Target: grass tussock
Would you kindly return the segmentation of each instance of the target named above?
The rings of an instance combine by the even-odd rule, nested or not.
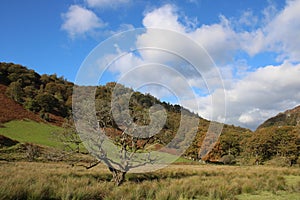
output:
[[[70,199],[74,200],[103,199],[202,199],[248,199],[270,197],[278,196],[287,199],[293,199],[293,197],[297,197],[300,191],[300,168],[288,168],[263,166],[255,167],[223,166],[183,165],[172,165],[165,169],[150,173],[142,174],[127,174],[125,183],[119,187],[115,187],[114,183],[110,182],[111,175],[104,165],[87,170],[81,167],[72,167],[64,163],[8,162],[2,162],[0,165],[0,199],[6,200],[13,199],[62,199],[66,200]]]

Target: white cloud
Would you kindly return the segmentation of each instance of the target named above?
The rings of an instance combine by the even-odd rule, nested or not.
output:
[[[250,72],[247,77],[235,83],[234,86],[226,91],[227,95],[228,113],[227,123],[238,124],[252,128],[252,129],[268,118],[278,113],[295,106],[300,103],[300,64],[294,65],[286,62],[279,66],[268,66],[260,68],[253,72]]]
[[[73,38],[77,36],[81,36],[87,34],[87,33],[91,33],[97,29],[102,27],[105,26],[101,19],[97,17],[97,15],[90,10],[89,10],[78,5],[71,5],[66,13],[62,14],[62,17],[64,21],[61,27],[63,30],[67,31],[70,37]]]
[[[224,112],[222,105],[224,98],[224,92],[218,89],[222,84],[218,78],[219,74],[205,50],[201,49],[199,45],[203,45],[206,50],[210,53],[217,62],[224,62],[231,59],[231,52],[236,49],[235,33],[230,27],[230,22],[224,16],[220,16],[220,24],[204,25],[191,31],[188,27],[179,22],[179,16],[175,7],[168,4],[153,10],[145,14],[143,24],[146,28],[146,32],[137,37],[136,48],[150,47],[150,49],[139,51],[139,58],[134,54],[130,54],[117,60],[111,67],[111,71],[118,73],[121,78],[128,73],[132,75],[127,80],[129,85],[138,82],[143,82],[151,80],[155,80],[170,88],[178,94],[180,98],[184,97],[188,90],[184,87],[184,82],[189,85],[189,89],[193,87],[207,92],[207,85],[210,93],[216,90],[212,95],[214,97],[206,96],[206,105],[211,105],[206,107],[203,113],[208,112],[210,119],[223,121],[224,117],[220,113]],[[158,71],[140,68],[137,70],[135,67],[148,62],[164,64],[168,66],[170,70]],[[194,101],[184,98],[183,104],[188,108],[195,109]],[[196,61],[196,66],[201,66],[200,73],[186,62],[184,59]],[[166,93],[162,93],[156,88],[151,93],[163,98]],[[221,106],[214,109],[210,109],[212,104]],[[179,55],[173,54],[164,50],[176,51]],[[169,31],[153,29],[151,28],[159,28],[172,30]],[[182,77],[171,70],[177,70]],[[192,38],[194,41],[191,47],[191,40],[186,38]],[[179,56],[187,55],[183,59]]]
[[[138,51],[139,55],[132,53],[119,59],[109,69],[121,77],[130,71],[131,82],[139,82],[157,80],[174,89],[179,94],[184,93],[183,80],[192,86],[202,89],[205,85],[204,81],[211,86],[216,82],[214,73],[210,74],[211,72],[204,62],[202,63],[204,75],[195,74],[181,58],[176,55],[164,52],[163,49],[176,49],[180,52],[189,52],[190,57],[203,61],[207,55],[192,51],[185,41],[176,37],[170,32],[165,31],[159,32],[150,28],[161,28],[178,32],[192,39],[197,43],[203,46],[218,64],[222,64],[220,70],[224,78],[227,97],[227,115],[226,122],[255,129],[261,122],[278,113],[295,106],[300,103],[300,64],[291,64],[291,61],[300,61],[300,11],[300,1],[288,1],[287,5],[282,11],[275,13],[276,9],[272,5],[263,11],[265,18],[261,27],[253,27],[249,30],[234,28],[235,24],[224,16],[220,16],[220,23],[198,26],[196,23],[191,31],[187,25],[182,23],[175,7],[168,4],[146,13],[143,20],[143,24],[146,28],[145,32],[137,37],[136,47],[155,47],[151,50]],[[248,72],[247,62],[238,64],[234,59],[236,51],[242,51],[252,56],[267,51],[277,53],[284,56],[287,61],[277,66],[265,66]],[[223,107],[218,107],[218,102],[216,107],[212,107],[212,101],[222,101],[222,92],[217,83],[210,95],[198,96],[199,106],[199,114],[207,119],[222,120]],[[135,68],[148,62],[165,64],[178,71],[185,78],[183,79],[172,71],[165,70],[163,75],[159,70],[155,71],[150,68]],[[239,23],[250,27],[252,23],[261,24],[256,17],[252,22],[249,18],[254,17],[252,12],[246,11],[243,15]],[[161,93],[156,86],[152,92],[161,98],[165,93]],[[187,107],[194,108],[188,99],[184,102]],[[202,77],[207,79],[203,81]]]
[[[241,15],[238,21],[240,25],[241,24],[249,27],[253,27],[257,25],[258,21],[258,17],[254,15],[252,10],[248,10],[244,12],[243,11],[242,17]]]
[[[120,75],[122,75],[126,73],[134,68],[143,64],[144,62],[139,58],[132,53],[124,54],[126,55],[121,56],[122,52],[121,53],[119,49],[119,55],[120,57],[113,63],[112,64],[109,69],[111,72],[116,73]],[[118,57],[117,55],[116,57]]]
[[[146,13],[146,14],[143,20],[143,25],[147,28],[161,28],[168,29],[179,32],[183,33],[185,29],[183,25],[178,22],[178,16],[176,12],[176,8],[169,4],[167,4],[150,12]]]
[[[266,39],[265,33],[260,29],[257,29],[257,30],[250,32],[245,32],[239,33],[239,35],[240,47],[251,56],[253,56],[263,51],[265,51]]]
[[[274,5],[270,4],[267,8],[263,10],[264,19],[262,19],[262,26],[250,31],[245,31],[237,32],[238,37],[240,42],[241,48],[251,56],[264,52],[274,52],[278,54],[278,61],[282,61],[288,59],[292,61],[300,61],[300,20],[300,0],[289,0],[283,10],[277,11]],[[247,14],[247,12],[243,14]]]
[[[191,38],[204,47],[216,62],[218,63],[226,61],[231,60],[232,56],[232,51],[236,50],[238,44],[236,38],[235,33],[230,27],[230,22],[224,16],[220,16],[220,23],[216,24],[208,25],[203,25],[197,28],[197,22],[189,21],[187,26],[179,22],[179,16],[176,7],[169,4],[163,6],[145,14],[143,21],[143,25],[147,28],[158,28],[167,29],[178,32],[182,33]],[[149,43],[155,41],[165,42],[165,45],[181,45],[183,49],[187,46],[180,43],[180,41],[173,40],[171,39],[164,35],[152,35],[149,31]],[[190,27],[194,27],[191,32]],[[168,40],[163,39],[168,38]]]
[[[187,27],[179,23],[178,16],[175,9],[173,12],[168,12],[176,16],[164,18],[167,21],[172,19],[172,23],[168,24],[162,20],[156,25],[162,27],[175,27],[174,29],[185,33],[205,47],[216,62],[222,64],[231,61],[230,58],[233,58],[236,51],[243,51],[251,56],[266,52],[278,53],[278,61],[282,62],[282,61],[287,59],[298,62],[300,61],[300,11],[300,0],[288,0],[284,9],[278,11],[275,5],[270,2],[269,6],[262,11],[263,18],[259,19],[257,15],[256,17],[251,10],[245,10],[238,19],[232,19],[228,20],[225,16],[220,16],[220,22],[215,24],[203,25],[188,32]],[[153,11],[157,14],[164,15],[158,12]],[[157,17],[152,19],[154,21],[159,17]]]
[[[131,0],[85,0],[85,1],[89,7],[100,8],[116,8],[125,4],[127,4],[131,2]]]
[[[154,62],[150,60],[146,60],[141,57],[139,57],[132,52],[125,54],[116,47],[118,54],[114,55],[108,55],[107,58],[111,60],[114,58],[118,58],[109,66],[108,70],[113,73],[117,75],[117,82],[118,82],[133,88],[138,89],[146,83],[148,83],[147,87],[144,87],[143,93],[144,92],[150,93],[160,99],[170,97],[170,94],[176,95],[180,99],[186,99],[191,98],[189,91],[192,91],[190,84],[183,69],[176,69],[176,66],[172,65],[172,66],[158,62]],[[169,53],[165,52],[161,52],[160,55],[167,57]],[[153,51],[151,50],[143,50],[146,51]],[[142,54],[142,51],[138,52]],[[104,65],[101,62],[100,65]],[[189,88],[186,88],[188,84]],[[183,61],[180,63],[184,63]]]
[[[293,61],[300,61],[300,19],[300,0],[295,0],[291,1],[287,1],[287,4],[285,8],[270,22],[266,28],[268,34],[266,38],[268,45],[269,50],[274,50],[282,53],[283,58],[289,59]]]
[[[204,46],[204,47],[212,57],[216,63],[222,63],[230,61],[232,61],[233,52],[238,48],[237,44],[238,45],[236,36],[235,32],[231,29],[230,24],[230,23],[224,16],[220,16],[220,23],[218,24],[207,25],[203,25],[197,29],[195,31],[188,34],[191,38],[198,42],[199,44]]]
[[[276,5],[274,1],[268,1],[269,5],[264,9],[263,9],[262,13],[263,17],[262,22],[264,25],[269,23],[269,22],[273,20],[273,19],[278,13],[278,11]]]

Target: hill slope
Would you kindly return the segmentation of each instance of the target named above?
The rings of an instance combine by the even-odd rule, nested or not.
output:
[[[29,142],[42,145],[53,147],[61,147],[62,144],[56,139],[54,137],[53,132],[57,132],[61,130],[62,130],[62,128],[48,124],[43,123],[39,123],[32,121],[27,120],[24,120],[20,121],[11,121],[7,123],[4,124],[0,130],[0,134],[20,142]]]
[[[7,87],[4,85],[0,84],[0,123],[9,122],[7,121],[16,120],[26,119],[24,118],[30,119],[34,121],[40,122],[42,121],[38,115],[23,108],[24,107],[13,100],[7,97],[5,94]]]
[[[59,77],[55,74],[51,75],[41,75],[32,70],[20,65],[12,63],[6,63],[0,62],[0,102],[2,114],[1,117],[0,122],[5,122],[24,118],[28,118],[37,121],[47,121],[60,126],[63,122],[65,117],[69,117],[71,113],[72,99],[72,93],[73,83],[66,81],[63,77]],[[21,108],[25,108],[25,110]]]
[[[300,106],[298,106],[294,108],[286,111],[282,113],[280,113],[275,116],[270,118],[260,125],[257,129],[259,129],[274,126],[300,126]]]
[[[262,162],[270,160],[276,160],[275,163],[280,163],[285,166],[290,165],[296,164],[299,159],[300,153],[300,105],[294,108],[286,111],[268,119],[260,125],[250,138],[246,142],[248,147],[248,151],[255,155],[258,162]]]
[[[0,84],[2,84],[0,103],[3,111],[2,120],[4,122],[16,119],[28,118],[37,121],[41,121],[38,116],[49,116],[43,120],[53,121],[52,116],[59,116],[60,119],[72,117],[71,112],[73,83],[67,81],[62,77],[58,77],[55,75],[40,75],[33,71],[22,66],[11,63],[0,63]],[[126,93],[132,93],[129,103],[130,114],[136,124],[141,125],[148,125],[150,121],[149,114],[149,110],[151,106],[158,104],[165,108],[167,115],[166,123],[161,131],[155,136],[151,142],[153,147],[159,148],[166,145],[175,137],[180,126],[180,122],[182,113],[191,118],[196,118],[200,125],[196,131],[197,133],[192,145],[186,151],[185,156],[197,159],[199,150],[209,127],[210,121],[204,119],[184,108],[179,105],[172,105],[166,102],[162,102],[150,94],[143,94],[121,85],[119,85],[120,89]],[[114,130],[109,133],[112,138],[118,139],[120,132],[112,116],[111,97],[117,83],[107,83],[106,85],[93,87],[96,91],[96,106],[97,116],[105,125],[107,129]],[[241,140],[249,134],[249,130],[242,128],[233,126],[225,125],[221,137],[216,145],[216,150],[206,159],[217,159],[229,153],[239,156],[241,149]],[[185,137],[179,139],[178,143],[184,142],[191,130],[187,130]],[[83,88],[82,98],[86,97],[87,88]],[[125,97],[120,96],[117,103],[122,103]],[[27,142],[36,142],[32,136],[24,138],[31,139]],[[211,141],[216,138],[210,138]]]

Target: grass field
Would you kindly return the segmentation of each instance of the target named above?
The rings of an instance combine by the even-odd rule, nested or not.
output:
[[[280,200],[284,200],[288,199],[295,200],[300,200],[300,167],[295,167],[291,168],[264,166],[228,166],[202,165],[183,158],[179,158],[174,165],[171,165],[164,169],[154,172],[142,174],[135,174],[127,173],[126,180],[122,186],[116,187],[111,181],[112,175],[103,164],[89,170],[81,166],[72,166],[65,161],[60,163],[56,162],[49,162],[46,157],[50,154],[56,155],[61,153],[56,149],[63,144],[55,139],[52,132],[61,130],[61,128],[46,124],[30,121],[23,120],[21,121],[12,121],[4,124],[0,129],[1,134],[21,142],[29,142],[45,146],[56,147],[54,148],[43,148],[43,154],[37,159],[40,162],[25,162],[26,158],[26,152],[20,151],[18,145],[12,147],[4,148],[0,151],[0,158],[11,161],[18,161],[14,162],[0,161],[0,200],[12,199],[49,199],[53,200],[60,199],[68,200],[113,199],[197,199],[211,200],[213,199],[252,200],[261,199]],[[92,160],[93,158],[87,155],[77,154],[80,155],[76,160]],[[174,156],[168,155],[168,158],[173,159]],[[72,163],[72,157],[68,163]]]
[[[28,120],[22,120],[20,121],[12,121],[2,124],[2,127],[0,127],[0,134],[8,137],[12,139],[16,140],[20,142],[29,142],[42,145],[53,147],[60,147],[62,144],[54,138],[52,132],[61,130],[61,128],[59,127],[43,123],[40,123]]]
[[[0,199],[90,199],[199,199],[237,199],[244,200],[261,199],[284,200],[288,199],[295,200],[299,200],[300,194],[300,168],[284,168],[260,166],[241,167],[237,166],[192,165],[172,165],[162,170],[150,173],[140,174],[127,174],[125,184],[115,188],[114,183],[110,182],[111,175],[105,166],[101,165],[89,170],[79,166],[72,167],[64,163],[10,162],[0,162]]]

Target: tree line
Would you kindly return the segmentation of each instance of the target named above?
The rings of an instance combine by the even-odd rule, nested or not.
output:
[[[6,92],[7,96],[19,103],[26,109],[36,113],[40,113],[40,116],[47,119],[47,113],[51,113],[60,116],[64,117],[68,117],[71,115],[72,97],[72,92],[74,84],[66,80],[62,77],[58,77],[56,74],[48,75],[40,75],[33,70],[30,70],[23,66],[17,64],[9,63],[0,63],[0,84],[3,84],[7,86],[7,90]]]
[[[186,151],[184,156],[195,160],[199,159],[198,152],[202,144],[210,123],[209,121],[200,117],[196,114],[180,106],[161,101],[150,94],[144,94],[113,82],[98,86],[94,86],[95,92],[95,100],[96,112],[101,128],[112,129],[116,130],[115,132],[111,131],[109,136],[115,140],[117,145],[121,141],[123,136],[117,131],[119,127],[112,115],[112,111],[111,102],[113,92],[117,85],[120,93],[126,94],[130,93],[129,106],[130,116],[135,124],[142,125],[149,125],[150,121],[149,112],[149,108],[154,105],[158,104],[164,107],[167,113],[166,121],[161,131],[150,139],[150,145],[146,145],[141,141],[139,144],[146,147],[154,146],[159,148],[169,143],[175,136],[180,126],[181,114],[183,113],[199,120],[199,124],[197,133],[191,144]],[[299,118],[291,117],[293,123],[289,123],[279,126],[278,123],[269,123],[268,127],[263,126],[257,130],[253,132],[248,129],[225,124],[221,136],[216,142],[212,151],[200,159],[206,160],[226,160],[226,164],[236,159],[250,162],[263,163],[271,159],[280,157],[285,158],[291,164],[295,163],[299,157],[300,147],[300,132],[298,123],[294,122]],[[67,118],[72,118],[72,93],[74,84],[55,74],[51,75],[40,75],[33,70],[30,70],[23,66],[12,63],[0,63],[0,83],[7,86],[6,95],[25,107],[26,109],[39,114],[42,118],[47,119],[47,114],[50,113]],[[124,104],[124,97],[116,98],[117,104]],[[179,143],[184,141],[184,136],[177,138]],[[87,95],[83,89],[82,94],[83,99]],[[210,138],[212,141],[216,138]]]

